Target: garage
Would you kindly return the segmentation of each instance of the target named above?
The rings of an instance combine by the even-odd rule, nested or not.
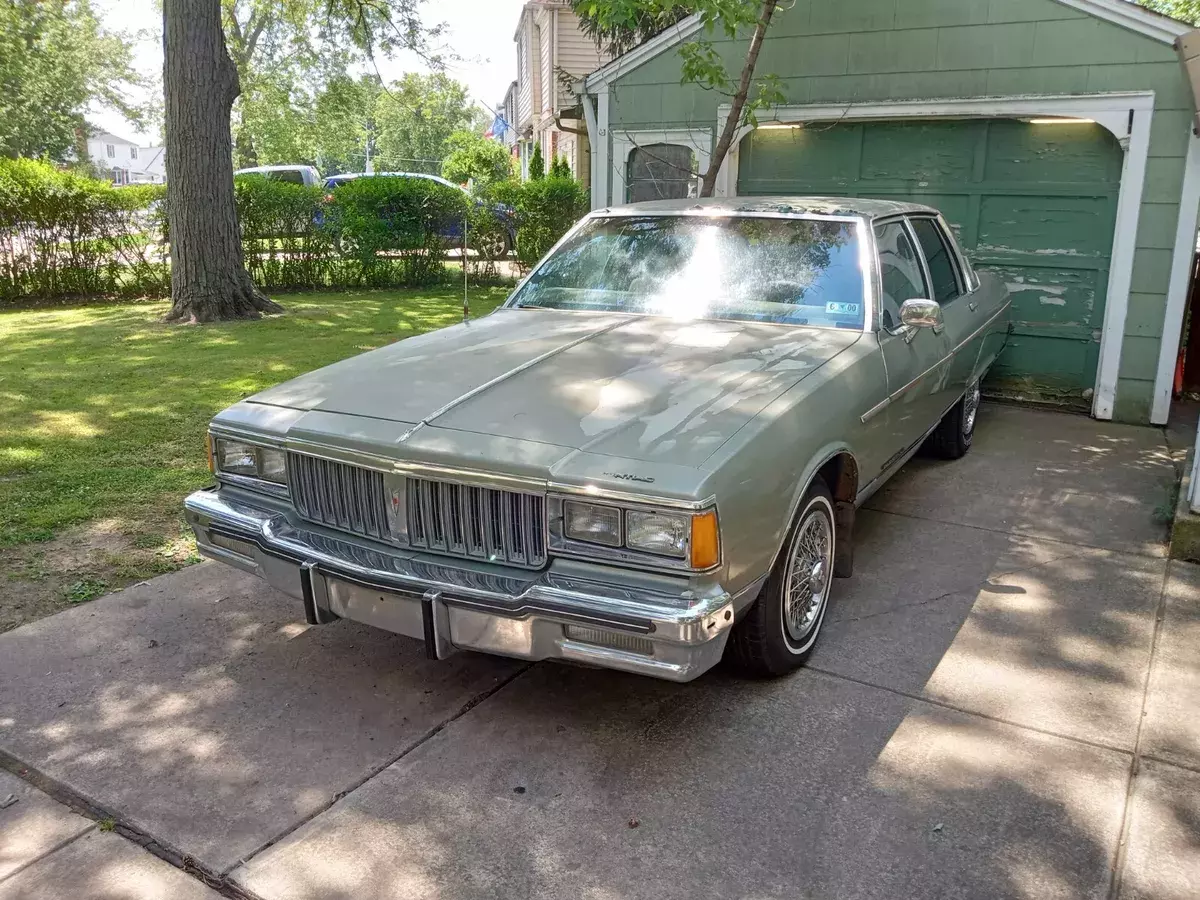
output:
[[[745,121],[721,167],[716,196],[841,195],[912,200],[936,206],[954,226],[975,266],[998,272],[1013,294],[1016,326],[985,390],[991,394],[1140,424],[1163,424],[1169,418],[1200,210],[1200,139],[1194,133],[1195,99],[1174,45],[1191,27],[1123,0],[846,0],[838,4],[799,0],[780,14],[763,43],[759,73],[773,75],[787,101]],[[704,36],[702,22],[693,18],[646,42],[587,77],[582,93],[594,147],[591,183],[593,208],[689,189],[685,179],[661,177],[641,157],[691,159],[694,173],[705,171],[730,109],[726,95],[680,82],[680,45]],[[736,68],[745,54],[744,40],[708,35],[728,67]]]
[[[744,196],[778,194],[824,195],[913,200],[941,209],[976,265],[1001,274],[1014,298],[1014,335],[988,387],[992,394],[1029,395],[1025,373],[1038,372],[1037,399],[1087,409],[1095,382],[1099,348],[1095,335],[1102,329],[1122,166],[1122,150],[1114,137],[1098,124],[1069,119],[997,119],[856,123],[758,129],[742,141],[737,193]]]

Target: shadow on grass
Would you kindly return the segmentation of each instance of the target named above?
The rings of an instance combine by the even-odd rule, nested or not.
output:
[[[0,547],[46,538],[63,526],[102,516],[138,517],[147,505],[159,511],[207,479],[202,440],[208,420],[219,410],[248,395],[315,368],[403,338],[456,323],[461,319],[461,295],[453,289],[306,295],[282,298],[288,314],[260,321],[191,328],[161,325],[164,303],[0,313],[0,339],[6,348],[0,363]],[[475,314],[485,314],[505,298],[504,289],[483,289],[474,297]]]

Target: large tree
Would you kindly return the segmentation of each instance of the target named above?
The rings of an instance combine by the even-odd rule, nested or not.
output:
[[[333,77],[317,95],[313,107],[312,137],[313,153],[325,171],[334,173],[364,171],[369,155],[374,156],[376,152],[375,145],[378,128],[376,110],[382,90],[378,76],[366,75],[356,79],[347,76]]]
[[[450,153],[449,139],[456,131],[481,126],[482,110],[470,103],[466,86],[439,72],[426,75],[409,73],[391,84],[378,97],[375,113],[378,130],[377,142],[379,161],[376,168],[397,171],[424,171],[440,175],[443,159]]]
[[[678,22],[684,15],[699,14],[703,27],[702,36],[683,44],[678,52],[682,60],[682,81],[725,95],[730,100],[730,109],[701,184],[701,196],[712,196],[718,173],[740,126],[754,122],[756,110],[780,104],[784,98],[777,79],[774,75],[756,77],[756,69],[763,42],[780,4],[780,0],[574,0],[573,7],[599,45],[617,51],[622,51]],[[741,36],[746,39],[746,50],[738,68],[731,71],[712,38],[718,33],[724,34],[727,46]]]
[[[450,136],[447,145],[450,151],[443,162],[441,174],[447,179],[460,184],[472,180],[478,188],[483,189],[513,176],[513,159],[507,147],[498,141],[484,137],[476,131],[460,131]]]
[[[240,91],[239,76],[222,37],[218,0],[164,0],[164,73],[168,220],[171,257],[172,306],[167,321],[199,322],[258,317],[264,312],[282,311],[255,287],[245,267],[234,197],[230,120],[232,105]]]
[[[171,257],[172,306],[168,321],[197,322],[253,317],[280,309],[254,286],[245,269],[233,193],[230,121],[233,104],[242,90],[237,64],[229,52],[222,26],[222,0],[163,0],[164,80],[168,182],[167,207]],[[305,32],[311,40],[326,42],[331,48],[365,57],[406,47],[430,58],[428,40],[438,30],[423,28],[419,12],[423,0],[253,0],[249,5],[265,16],[286,8],[307,15]],[[293,26],[291,19],[245,19],[241,40],[245,47],[261,48],[273,21]]]
[[[64,159],[86,129],[85,113],[92,102],[113,106],[136,124],[140,124],[145,110],[127,100],[128,88],[142,81],[132,70],[128,35],[103,30],[88,0],[0,0],[0,156],[48,156],[54,159]]]

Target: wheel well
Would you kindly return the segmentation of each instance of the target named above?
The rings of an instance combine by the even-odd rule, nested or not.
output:
[[[819,470],[818,475],[822,478],[832,494],[835,501],[853,504],[857,498],[859,476],[857,464],[853,456],[848,453],[841,453],[828,460]]]

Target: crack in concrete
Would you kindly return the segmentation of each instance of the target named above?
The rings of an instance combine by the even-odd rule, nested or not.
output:
[[[962,588],[924,599],[902,603],[877,612],[846,618],[831,619],[829,625],[863,621],[929,605],[948,598],[987,586],[996,580],[1031,571],[1061,561],[1080,558],[1093,551],[1089,550],[1083,553],[1072,553],[1031,565],[1000,572],[980,582],[974,582]]]
[[[242,887],[227,877],[236,869],[328,810],[337,802],[425,743],[454,722],[518,679],[532,668],[532,663],[521,667],[495,685],[472,698],[455,713],[429,730],[399,753],[372,769],[361,779],[335,794],[327,803],[269,840],[223,871],[216,871],[198,862],[192,857],[137,826],[120,814],[0,748],[0,767],[25,781],[73,811],[95,822],[110,820],[115,823],[113,831],[160,859],[198,880],[211,890],[230,900],[262,900],[257,894]],[[43,859],[85,834],[95,830],[90,827],[38,859]]]
[[[1113,858],[1112,871],[1108,896],[1109,900],[1117,900],[1121,892],[1127,853],[1129,834],[1132,822],[1133,802],[1142,759],[1141,747],[1150,694],[1150,684],[1165,619],[1168,586],[1173,563],[1168,559],[1161,584],[1150,648],[1143,684],[1142,698],[1122,815],[1122,821]]]
[[[863,507],[863,510],[878,514],[918,520],[951,527],[964,528],[996,534],[1063,545],[1091,551],[1099,551],[1120,556],[1131,556],[1144,559],[1164,560],[1166,555],[1158,556],[1153,554],[1128,550],[1118,550],[1102,546],[1063,540],[1031,532],[1006,530],[968,523],[943,520],[911,513],[899,512],[872,507]],[[1165,547],[1166,541],[1160,542]]]

